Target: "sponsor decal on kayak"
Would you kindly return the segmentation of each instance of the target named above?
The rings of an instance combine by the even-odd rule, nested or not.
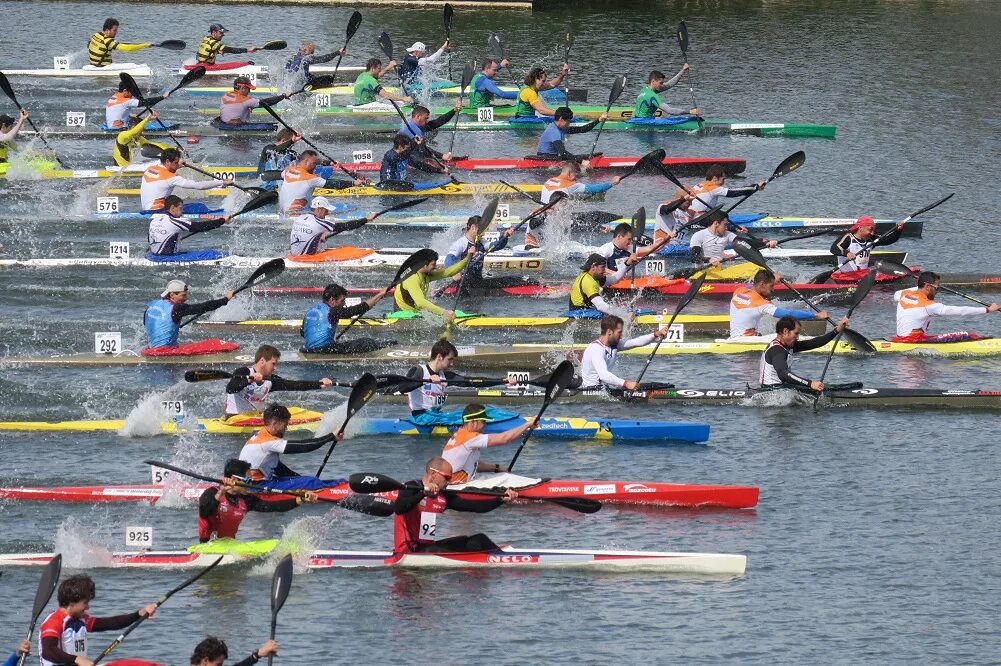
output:
[[[978,391],[977,390],[976,395],[985,396],[997,396],[1001,395],[1001,391]]]
[[[585,485],[583,491],[584,495],[609,494],[614,494],[616,489],[615,484],[594,484],[590,485]]]
[[[549,491],[556,493],[556,492],[563,493],[581,493],[581,487],[576,485],[571,486],[550,486]]]
[[[745,390],[706,390],[683,389],[667,392],[678,397],[688,397],[692,398],[697,397],[739,398],[744,397],[748,394]]]
[[[571,429],[572,425],[564,421],[551,421],[549,422],[544,422],[539,425],[537,429],[540,430],[553,430],[557,429],[564,430]]]
[[[976,391],[953,390],[948,391],[944,391],[941,395],[952,396],[968,396],[977,395]]]
[[[490,563],[530,563],[537,560],[536,556],[524,555],[489,555],[487,561]]]
[[[626,493],[647,493],[656,492],[656,489],[650,487],[642,483],[629,483],[623,485],[623,491]]]

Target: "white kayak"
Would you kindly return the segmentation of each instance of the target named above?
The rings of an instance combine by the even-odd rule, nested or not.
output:
[[[185,68],[152,67],[144,63],[132,63],[124,62],[102,67],[87,65],[80,67],[70,67],[3,69],[4,74],[10,76],[66,78],[71,77],[111,77],[118,78],[122,71],[135,78],[143,78],[165,73],[180,76],[187,74],[189,70]],[[224,77],[231,78],[239,76],[268,77],[270,73],[268,65],[251,64],[227,69],[208,69],[204,76],[209,77]],[[366,69],[361,66],[341,65],[337,73],[356,76]],[[314,74],[334,73],[334,65],[312,65],[309,71]]]

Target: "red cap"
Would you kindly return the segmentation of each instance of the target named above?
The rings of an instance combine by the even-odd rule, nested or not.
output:
[[[866,215],[860,216],[850,229],[850,233],[856,233],[860,228],[868,226],[875,227],[875,220],[871,216]]]

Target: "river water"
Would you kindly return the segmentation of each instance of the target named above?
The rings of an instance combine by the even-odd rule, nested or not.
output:
[[[277,629],[284,663],[376,663],[401,657],[448,663],[668,663],[683,659],[690,663],[998,663],[999,509],[993,413],[894,409],[855,411],[783,404],[686,408],[612,404],[553,406],[552,415],[702,421],[713,426],[709,445],[531,443],[519,463],[521,473],[540,476],[756,484],[762,488],[760,505],[753,511],[689,511],[608,507],[589,517],[546,506],[520,506],[484,516],[446,515],[448,533],[488,532],[495,540],[531,546],[746,553],[747,575],[724,581],[568,572],[413,572],[353,570],[297,573]],[[641,154],[661,145],[671,154],[745,156],[748,179],[764,179],[790,152],[805,150],[807,166],[758,194],[744,209],[800,215],[901,217],[955,190],[955,199],[925,217],[924,238],[901,240],[913,264],[946,272],[997,272],[998,78],[1000,11],[994,2],[768,2],[609,3],[561,12],[459,10],[455,18],[456,64],[484,54],[488,34],[502,31],[517,72],[537,62],[555,69],[562,60],[558,39],[568,21],[575,26],[572,84],[590,89],[590,102],[601,103],[614,75],[625,74],[629,104],[650,68],[675,71],[682,61],[671,30],[682,17],[688,22],[696,96],[707,117],[837,124],[836,141],[605,133],[599,145],[608,154]],[[7,29],[0,51],[3,67],[50,67],[52,55],[80,56],[87,37],[110,14],[121,18],[123,40],[181,38],[194,45],[210,22],[223,22],[233,45],[308,38],[329,49],[342,44],[347,8],[0,2]],[[212,297],[244,280],[239,270],[76,269],[0,271],[0,339],[9,354],[90,351],[95,331],[121,331],[126,348],[140,346],[142,306],[174,275],[192,283],[194,301]],[[48,486],[147,482],[146,458],[161,459],[214,474],[243,444],[239,436],[0,433],[1,485]],[[184,385],[180,369],[8,370],[0,378],[0,421],[130,417],[134,434],[155,422],[160,399],[182,399],[189,414],[215,415],[222,405],[219,385]],[[237,659],[268,637],[270,563],[215,572],[171,600],[116,653],[181,665],[206,632],[225,638]],[[0,552],[61,550],[69,562],[93,563],[87,547],[122,549],[126,526],[152,526],[156,549],[181,549],[196,537],[195,508],[189,504],[91,506],[0,502]],[[103,255],[111,239],[143,245],[146,231],[139,222],[86,222],[69,215],[92,210],[98,187],[60,182],[0,186],[0,241],[10,256]],[[1001,389],[998,359],[835,358],[828,377],[880,386]],[[382,549],[391,545],[391,522],[312,506],[290,515],[250,515],[240,533],[246,539],[280,535],[325,548]],[[355,438],[339,446],[328,469],[338,475],[370,470],[412,479],[442,442]],[[111,80],[12,80],[33,117],[55,127],[68,109],[100,114]],[[443,37],[439,10],[367,9],[346,64],[379,55],[374,39],[386,29],[402,48],[418,39],[435,47]],[[658,357],[646,377],[708,387],[737,387],[756,378],[756,357]],[[97,570],[96,615],[124,613],[158,597],[183,578],[183,573]],[[0,649],[10,649],[25,631],[39,570],[5,570],[0,585],[8,602],[0,612]],[[188,244],[258,255],[280,255],[288,229],[260,223],[239,223]],[[640,175],[613,189],[599,206],[628,214],[666,198],[665,181]],[[214,318],[299,317],[311,303],[303,298],[242,296]],[[531,137],[459,133],[455,152],[481,156],[519,156],[534,150]],[[880,290],[858,309],[854,326],[871,337],[893,335],[892,291]],[[216,164],[252,164],[263,142],[204,139],[193,154]],[[444,247],[456,234],[374,230],[355,233],[352,244]],[[466,308],[492,314],[558,314],[562,299],[481,299]],[[74,166],[94,169],[111,161],[107,140],[72,140],[56,144]],[[556,332],[462,332],[463,343],[554,339]],[[162,114],[185,122],[214,99],[184,95],[163,105]],[[286,377],[352,379],[362,368],[288,367]],[[293,334],[225,334],[248,350],[266,341],[287,349],[299,344]],[[344,396],[325,391],[287,398],[320,411],[337,408]],[[365,148],[385,151],[385,140],[325,141],[334,156]],[[356,286],[377,285],[386,274],[342,271],[324,276]],[[938,326],[1001,334],[996,318],[972,318]],[[575,263],[553,254],[545,276],[569,281]],[[323,284],[318,273],[300,271],[281,277],[281,285]],[[365,413],[402,416],[400,403],[375,400]],[[133,53],[160,67],[175,63],[176,53]],[[823,358],[799,358],[801,374],[818,376]],[[691,312],[724,312],[723,301],[695,301]],[[818,268],[788,264],[786,274],[807,279]],[[635,376],[643,359],[622,360],[623,376]],[[480,208],[468,202],[435,204],[438,210]],[[681,86],[667,95],[673,103],[689,104]],[[542,174],[512,174],[518,182],[541,182]],[[110,639],[102,634],[91,641],[91,657]],[[294,465],[309,470],[319,458],[312,453]],[[589,136],[571,139],[580,152],[589,148]],[[432,330],[400,342],[429,341]]]

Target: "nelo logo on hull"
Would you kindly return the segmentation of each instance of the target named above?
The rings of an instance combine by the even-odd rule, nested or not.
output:
[[[530,563],[536,561],[535,556],[525,555],[492,555],[488,557],[488,563]]]

